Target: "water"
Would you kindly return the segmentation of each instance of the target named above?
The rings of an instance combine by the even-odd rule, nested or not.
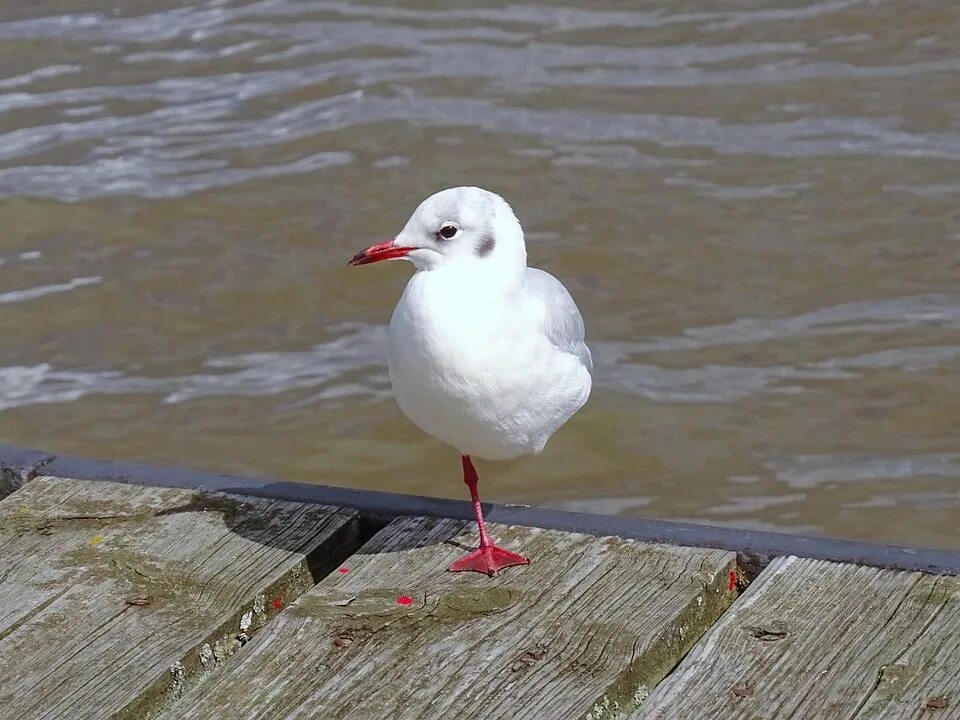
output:
[[[585,314],[597,367],[594,397],[537,459],[479,466],[487,499],[960,549],[960,58],[960,6],[950,0],[917,4],[861,0],[677,2],[540,5],[307,2],[34,2],[0,2],[0,440],[54,451],[462,498],[457,456],[404,421],[390,397],[384,362],[384,326],[410,269],[402,264],[347,270],[344,262],[357,250],[394,234],[420,199],[446,185],[476,183],[506,195],[526,227],[531,260],[567,282]]]

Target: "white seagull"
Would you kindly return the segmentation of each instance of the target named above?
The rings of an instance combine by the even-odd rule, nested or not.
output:
[[[527,266],[523,230],[509,204],[497,194],[472,186],[442,190],[423,201],[393,240],[364,249],[349,261],[352,266],[394,259],[407,259],[417,267],[391,317],[388,334],[389,376],[399,407],[416,426],[460,452],[465,482],[469,488],[479,530],[479,548],[450,565],[449,571],[478,571],[492,576],[504,567],[527,564],[529,559],[494,545],[487,534],[477,488],[478,476],[470,457],[501,461],[540,452],[552,434],[586,403],[591,389],[592,357],[584,339],[583,318],[567,289],[549,273]]]

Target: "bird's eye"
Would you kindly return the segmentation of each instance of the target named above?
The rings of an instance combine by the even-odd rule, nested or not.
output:
[[[459,230],[458,226],[451,224],[445,224],[440,228],[439,235],[443,238],[449,240],[456,236]]]

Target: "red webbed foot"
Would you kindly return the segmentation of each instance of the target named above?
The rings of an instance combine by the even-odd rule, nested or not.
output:
[[[471,571],[483,573],[492,577],[505,568],[513,566],[529,564],[529,559],[494,545],[489,545],[480,548],[457,560],[447,570],[451,572]]]

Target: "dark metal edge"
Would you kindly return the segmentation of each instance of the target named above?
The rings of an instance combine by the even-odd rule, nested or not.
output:
[[[729,550],[754,563],[766,564],[772,557],[788,555],[884,568],[960,575],[960,552],[927,548],[911,548],[822,537],[812,537],[785,533],[746,530],[672,521],[591,514],[512,505],[484,504],[485,515],[494,522],[605,536],[611,535],[657,543]],[[2,478],[13,479],[11,489],[39,474],[81,479],[118,481],[131,484],[226,492],[294,501],[324,504],[357,509],[370,523],[381,524],[399,516],[426,516],[472,520],[473,512],[469,503],[457,500],[211,473],[142,464],[59,456],[0,443],[0,498],[4,495]]]
[[[0,499],[12,492],[37,473],[43,465],[55,459],[54,455],[34,450],[17,448],[0,444]]]

